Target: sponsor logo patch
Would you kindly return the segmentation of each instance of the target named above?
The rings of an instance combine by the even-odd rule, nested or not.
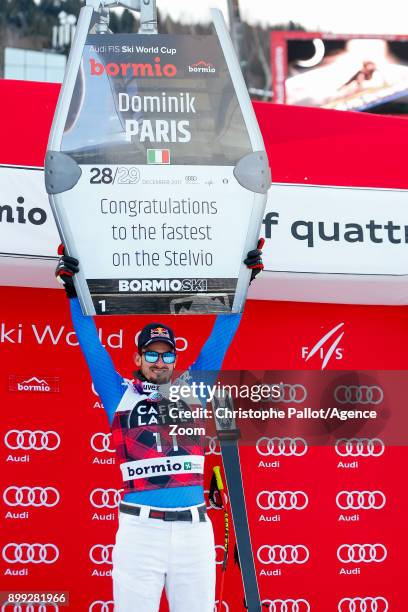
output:
[[[192,73],[207,73],[205,74],[211,73],[213,74],[217,72],[213,64],[204,60],[200,59],[195,63],[188,66],[188,71]]]
[[[37,376],[29,377],[25,377],[14,375],[9,375],[9,391],[22,392],[33,392],[54,393],[60,391],[59,384],[61,380],[57,377],[35,377]]]
[[[177,292],[207,292],[207,279],[132,279],[134,280],[124,279],[118,281],[118,291],[122,293],[136,293]]]

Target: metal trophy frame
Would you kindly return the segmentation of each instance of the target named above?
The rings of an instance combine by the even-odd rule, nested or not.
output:
[[[75,161],[61,151],[64,129],[87,37],[91,28],[102,37],[109,34],[109,8],[120,6],[140,12],[141,16],[139,34],[157,35],[157,21],[156,0],[86,0],[86,5],[81,10],[50,134],[45,165],[45,182],[51,206],[61,238],[70,256],[77,256],[74,237],[70,229],[67,216],[58,204],[59,195],[75,186],[81,175],[81,170]],[[234,169],[233,173],[239,184],[253,193],[252,213],[248,225],[244,249],[245,254],[256,246],[260,233],[271,177],[263,140],[234,48],[221,11],[211,8],[211,15],[216,34],[220,43],[247,131],[252,152],[240,159]],[[235,313],[243,311],[251,273],[243,263],[239,272],[234,298],[230,312]],[[74,281],[83,312],[88,315],[103,314],[97,313],[83,272],[80,270]],[[199,302],[206,294],[195,294]],[[203,309],[200,314],[215,312]]]

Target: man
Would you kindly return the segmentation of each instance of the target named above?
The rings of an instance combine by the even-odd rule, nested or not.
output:
[[[151,323],[143,328],[138,339],[138,352],[134,359],[137,369],[135,380],[129,382],[117,373],[110,356],[100,342],[93,318],[83,316],[72,279],[79,269],[78,260],[65,255],[62,247],[55,276],[63,283],[70,302],[73,325],[92,377],[95,389],[100,396],[112,429],[112,444],[116,451],[123,477],[125,495],[119,507],[119,526],[112,555],[115,612],[157,612],[164,587],[171,612],[213,612],[215,597],[215,555],[212,525],[207,516],[203,490],[204,456],[203,436],[170,436],[170,426],[175,422],[169,413],[170,402],[166,398],[166,391],[172,378],[177,359],[174,332],[162,323]],[[218,371],[240,321],[240,315],[218,315],[211,334],[191,370],[211,369]],[[257,248],[249,252],[244,262],[252,271],[251,282],[262,268],[262,238]]]

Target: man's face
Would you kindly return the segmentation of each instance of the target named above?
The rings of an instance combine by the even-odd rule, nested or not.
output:
[[[148,346],[141,349],[141,354],[135,354],[135,363],[138,368],[146,378],[149,381],[156,384],[165,384],[170,381],[173,373],[176,361],[171,364],[165,364],[162,359],[161,355],[155,363],[148,363],[143,354],[147,351],[156,351],[160,353],[169,352],[174,352],[174,350],[168,343],[161,341],[150,343]]]

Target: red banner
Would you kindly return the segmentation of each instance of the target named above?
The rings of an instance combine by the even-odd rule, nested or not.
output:
[[[225,360],[224,369],[291,370],[283,406],[305,407],[309,386],[325,372],[333,376],[333,393],[324,398],[325,403],[377,410],[384,421],[398,415],[399,443],[381,440],[382,430],[370,439],[363,430],[348,438],[342,426],[330,430],[334,443],[320,447],[311,444],[306,432],[287,435],[280,430],[260,436],[255,444],[241,448],[247,502],[261,594],[270,611],[350,612],[403,610],[408,588],[404,578],[408,499],[400,477],[406,463],[404,440],[404,372],[407,368],[408,325],[404,307],[350,306],[249,301],[239,330]],[[0,391],[2,410],[0,441],[2,471],[0,564],[2,591],[69,591],[71,610],[101,612],[112,611],[111,552],[117,525],[116,507],[121,484],[110,442],[108,421],[96,395],[70,323],[68,308],[63,291],[1,287],[0,347],[3,358]],[[407,184],[403,147],[408,126],[404,120],[256,104],[276,181],[405,188]],[[41,167],[58,88],[52,85],[0,82],[4,126],[0,162]],[[97,318],[102,340],[122,375],[131,376],[135,337],[149,317]],[[211,329],[213,318],[186,316],[177,319],[163,318],[175,328],[181,368],[194,361]],[[226,612],[243,609],[239,571],[230,558],[223,607]],[[208,488],[212,465],[222,463],[215,438],[209,438],[205,480]],[[223,514],[211,509],[218,547],[223,543]],[[27,116],[27,99],[34,106]],[[222,560],[221,547],[217,549],[217,561]],[[377,370],[366,375],[361,370]]]
[[[368,408],[380,411],[380,431],[374,434],[363,429],[351,436],[342,422],[329,430],[334,443],[315,447],[305,424],[290,432],[281,424],[260,433],[257,442],[241,448],[247,503],[262,599],[271,601],[269,610],[384,610],[389,608],[350,607],[349,599],[372,597],[393,610],[407,595],[403,576],[408,496],[401,485],[399,473],[406,460],[404,442],[404,372],[397,376],[389,372],[366,375],[357,371],[368,368],[405,370],[408,331],[403,308],[309,305],[249,302],[240,328],[225,361],[224,369],[290,370],[281,402],[273,407],[316,407],[318,402],[310,389],[330,373],[333,392],[320,401],[344,408]],[[117,503],[121,482],[110,443],[108,423],[98,397],[93,392],[89,375],[72,330],[66,299],[62,291],[2,288],[0,338],[3,360],[1,391],[1,461],[3,465],[1,567],[3,590],[69,590],[72,610],[113,610],[99,603],[111,601],[111,550],[117,525]],[[114,317],[97,319],[102,340],[122,375],[131,377],[135,337],[148,317]],[[175,327],[182,368],[194,360],[211,329],[212,317],[184,316],[175,322],[169,317],[163,319]],[[242,610],[239,571],[230,558],[224,600],[226,610]],[[206,468],[206,487],[209,483],[212,466],[221,462],[216,438],[209,438]],[[222,560],[223,514],[211,509],[216,536],[218,561]],[[398,447],[389,436],[384,442],[384,421],[398,416]],[[343,370],[354,370],[350,378]]]

